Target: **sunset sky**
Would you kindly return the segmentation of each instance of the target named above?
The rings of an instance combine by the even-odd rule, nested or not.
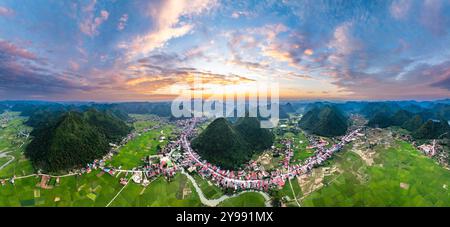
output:
[[[195,75],[201,77],[206,87],[217,91],[220,85],[228,85],[239,90],[264,80],[279,81],[281,99],[317,99],[386,100],[415,99],[422,100],[446,98],[450,97],[450,0],[433,0],[361,1],[357,0],[327,1],[316,0],[302,1],[262,1],[168,0],[164,1],[92,0],[78,1],[56,0],[0,0],[0,99],[123,101],[138,101],[171,100],[183,91],[188,91]]]

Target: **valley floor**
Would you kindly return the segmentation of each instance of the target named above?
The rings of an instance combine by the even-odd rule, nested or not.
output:
[[[32,175],[34,171],[30,163],[23,155],[23,148],[29,138],[17,137],[18,132],[28,128],[23,125],[24,119],[16,113],[8,113],[13,115],[5,128],[0,129],[0,158],[0,166],[4,166],[0,171],[0,179],[14,176],[18,177],[13,184],[6,182],[0,189],[0,206],[128,206],[181,206],[194,207],[206,205],[236,207],[249,206],[253,207],[270,206],[274,200],[279,200],[283,206],[450,206],[450,171],[440,166],[433,160],[425,156],[408,143],[393,138],[388,129],[368,132],[366,137],[359,137],[323,165],[306,174],[290,180],[282,189],[270,193],[250,192],[228,195],[221,189],[195,173],[178,173],[169,181],[162,177],[154,178],[147,187],[132,183],[124,185],[118,184],[121,177],[131,181],[131,174],[117,173],[113,175],[97,170],[81,175],[74,174],[63,177],[52,177],[43,183],[42,176]],[[160,140],[162,134],[168,138],[175,127],[165,123],[160,130],[143,133],[120,149],[120,153],[112,158],[112,164],[130,168],[141,163],[144,156],[156,154],[157,145],[167,143]],[[311,150],[306,149],[307,140],[304,134],[286,133],[285,137],[294,138],[294,161],[311,156]],[[258,160],[269,168],[273,168],[279,160],[275,159],[268,154]],[[148,127],[161,122],[153,122],[144,116],[134,116],[144,120],[135,123],[138,128]],[[369,144],[375,142],[376,146],[370,148]],[[15,157],[9,164],[10,157]],[[28,176],[21,179],[20,176]]]
[[[332,166],[338,170],[322,180],[322,187],[302,199],[302,205],[307,206],[450,206],[450,171],[442,167],[435,162],[418,151],[409,143],[386,137],[384,142],[371,149],[365,148],[364,140],[352,146],[348,146],[345,151],[338,154],[333,161]]]

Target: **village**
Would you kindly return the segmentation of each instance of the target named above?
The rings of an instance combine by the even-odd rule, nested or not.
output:
[[[244,163],[239,169],[235,170],[224,169],[209,162],[191,148],[190,141],[198,135],[204,127],[212,119],[200,118],[189,118],[168,123],[177,130],[165,131],[166,127],[156,119],[152,119],[153,123],[133,131],[123,138],[119,144],[110,144],[110,150],[105,156],[86,165],[58,175],[54,175],[40,171],[26,175],[0,179],[1,186],[8,184],[16,185],[16,181],[25,178],[37,178],[36,188],[51,190],[60,185],[64,177],[92,175],[117,183],[119,188],[124,188],[131,184],[142,186],[142,190],[150,189],[153,181],[178,182],[180,175],[185,175],[196,187],[192,188],[184,187],[179,198],[187,198],[195,188],[198,195],[203,198],[202,203],[208,206],[215,206],[229,196],[236,196],[242,193],[255,192],[268,196],[275,192],[279,192],[291,187],[291,180],[311,178],[317,167],[328,165],[328,161],[347,144],[351,143],[359,137],[366,137],[369,129],[362,124],[351,126],[345,136],[331,138],[318,136],[304,131],[298,127],[296,121],[288,120],[276,128],[278,138],[272,146],[261,154],[257,154],[248,163]],[[122,166],[122,162],[113,162],[122,151],[123,147],[141,138],[146,133],[151,133],[151,138],[152,152],[140,157],[135,164]],[[414,146],[428,156],[433,157],[438,155],[439,144],[433,143]],[[206,186],[217,188],[222,193],[219,201],[204,195],[205,188],[198,188],[198,184],[206,184]],[[299,152],[308,152],[301,160],[295,155]],[[19,129],[17,136],[24,137],[30,136],[28,132],[22,133]],[[298,202],[286,196],[282,196],[283,201]],[[265,158],[269,159],[270,165],[260,162]],[[55,196],[54,201],[60,200],[61,196]],[[298,138],[291,135],[301,135],[305,135]],[[115,196],[108,204],[109,206],[114,200]],[[123,190],[118,190],[118,195]]]
[[[122,177],[119,178],[119,183],[125,186],[131,181],[146,187],[155,179],[161,175],[170,181],[178,171],[185,170],[189,173],[195,172],[205,179],[209,180],[213,183],[221,188],[237,191],[253,190],[262,191],[267,191],[270,189],[279,189],[283,187],[288,180],[307,173],[316,166],[320,165],[338,151],[346,144],[350,142],[357,136],[361,136],[360,132],[360,128],[354,130],[342,137],[340,142],[326,149],[328,142],[313,136],[308,137],[310,146],[307,148],[316,149],[314,155],[308,158],[301,164],[291,164],[291,160],[293,156],[292,141],[288,139],[281,140],[282,148],[276,148],[272,146],[271,151],[283,156],[283,159],[275,170],[268,172],[254,161],[250,161],[241,170],[225,170],[202,159],[190,146],[189,140],[193,138],[197,132],[196,125],[206,121],[206,118],[192,118],[177,121],[176,126],[182,129],[176,139],[168,142],[168,144],[160,149],[157,155],[147,156],[142,160],[144,164],[128,170],[121,167],[115,167],[107,164],[108,161],[119,152],[121,146],[141,135],[139,132],[133,132],[126,136],[119,145],[114,144],[110,144],[111,148],[110,152],[101,159],[96,159],[91,163],[82,168],[72,170],[64,176],[68,176],[88,174],[97,169],[112,176],[117,176],[123,173]],[[39,172],[29,176],[42,176],[41,183],[42,188],[46,188],[47,183],[52,176]],[[14,176],[8,179],[0,179],[0,184],[5,185],[7,181],[14,185],[15,180],[20,178]],[[141,133],[153,130],[159,130],[159,124],[152,127],[143,129]],[[167,139],[161,130],[160,142]],[[56,183],[60,180],[56,175]]]
[[[449,163],[448,165],[450,159],[449,154],[442,144],[445,141],[441,138],[448,133],[441,134],[440,136],[441,139],[423,140],[415,140],[410,134],[397,132],[393,134],[399,139],[407,142],[410,143],[418,150],[428,157],[433,159],[437,161],[440,165],[446,168],[449,168]]]
[[[316,140],[310,141],[312,145],[311,148],[317,148],[315,155],[305,160],[303,164],[290,165],[290,161],[293,156],[293,152],[291,148],[291,140],[283,140],[284,149],[283,153],[284,157],[280,167],[269,173],[263,170],[252,161],[241,170],[237,171],[223,170],[216,166],[204,160],[190,147],[189,138],[194,137],[196,119],[191,119],[188,124],[188,129],[182,133],[181,138],[182,148],[184,152],[182,156],[175,161],[190,172],[197,172],[203,177],[210,180],[217,185],[223,188],[230,188],[237,191],[246,190],[255,190],[268,191],[269,188],[282,188],[287,180],[306,173],[310,171],[314,166],[320,165],[338,151],[346,144],[350,142],[357,136],[361,136],[359,128],[342,137],[341,142],[327,149],[325,147],[326,143],[322,141],[317,142]]]

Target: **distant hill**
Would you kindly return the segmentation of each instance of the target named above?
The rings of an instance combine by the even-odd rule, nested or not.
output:
[[[114,104],[114,109],[119,110],[125,113],[132,114],[153,114],[162,117],[170,117],[172,116],[171,109],[171,103],[169,102],[157,102],[153,103],[147,102],[128,102],[126,103],[120,103]]]
[[[435,139],[444,137],[445,138],[450,138],[450,127],[447,121],[443,120],[427,120],[421,127],[412,133],[413,137],[417,139]]]
[[[410,112],[414,113],[418,113],[424,110],[423,108],[415,104],[409,104],[402,107],[402,108],[409,111]]]
[[[366,103],[362,102],[353,101],[349,101],[349,102],[340,103],[333,105],[336,107],[340,110],[345,113],[357,113],[361,112],[361,111],[366,105]]]
[[[192,142],[192,147],[207,161],[222,167],[229,169],[235,169],[249,161],[254,153],[269,148],[273,142],[273,134],[267,129],[263,129],[259,127],[260,121],[256,118],[245,117],[245,118],[238,119],[235,125],[233,125],[224,118],[219,118],[210,123],[206,129],[197,137]]]
[[[445,119],[450,120],[450,104],[442,104],[440,103],[436,105],[432,108],[435,110],[435,117],[437,118],[441,118]]]
[[[103,156],[109,151],[109,142],[116,142],[130,131],[129,127],[119,119],[109,114],[92,109],[82,113],[73,111],[64,113],[55,120],[53,115],[46,123],[41,123],[39,128],[36,128],[32,133],[33,139],[26,148],[25,154],[32,162],[35,168],[44,170],[50,172],[54,172],[62,170],[67,170],[91,162],[95,159]]]
[[[413,114],[412,113],[402,109],[401,109],[396,112],[392,114],[388,114],[391,113],[386,111],[381,111],[376,113],[370,118],[368,122],[368,126],[373,127],[386,128],[392,126],[402,126],[408,121],[412,118]],[[409,124],[412,123],[411,121]],[[410,127],[412,126],[411,124]]]
[[[307,112],[302,118],[299,123],[300,127],[313,133],[318,135],[325,136],[338,136],[343,135],[347,131],[348,123],[347,119],[340,110],[330,105],[326,105],[321,107],[317,107]]]
[[[398,110],[393,116],[391,120],[392,125],[397,126],[401,126],[407,121],[412,118],[413,114],[412,113],[405,110]]]
[[[5,105],[1,104],[0,105],[0,114],[1,114],[6,110],[9,108]]]
[[[280,109],[287,114],[291,113],[295,113],[296,111],[292,104],[291,103],[287,103],[285,104],[280,104]]]
[[[436,139],[446,132],[449,132],[450,127],[449,126],[447,120],[443,119],[437,120],[429,119],[435,114],[430,114],[429,111],[422,112],[418,114],[414,114],[408,111],[404,110],[398,110],[395,114],[389,115],[385,112],[379,112],[374,115],[368,122],[368,126],[373,127],[385,128],[392,126],[399,126],[410,131],[412,136],[417,139]],[[428,119],[426,121],[423,119]]]
[[[386,113],[384,112],[381,112],[374,114],[370,120],[368,121],[367,125],[371,127],[384,128],[388,127],[393,125],[391,117]]]
[[[415,115],[403,123],[403,125],[401,127],[410,131],[414,131],[418,129],[424,123],[423,118],[419,115]]]
[[[362,114],[370,119],[374,117],[376,115],[382,116],[382,115],[386,116],[390,116],[400,110],[401,108],[398,103],[392,102],[369,102],[364,105],[366,106],[362,108],[360,112]]]

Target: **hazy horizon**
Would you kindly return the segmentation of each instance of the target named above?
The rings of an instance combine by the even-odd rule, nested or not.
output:
[[[338,102],[406,102],[408,101],[421,102],[445,101],[450,100],[449,96],[444,98],[430,99],[386,99],[382,100],[378,99],[346,99],[279,99],[279,102]],[[0,99],[0,102],[39,102],[62,103],[134,103],[147,102],[151,103],[162,102],[171,102],[174,100],[134,100],[116,101],[112,101],[80,100],[52,100],[40,99],[42,100],[36,99]]]

